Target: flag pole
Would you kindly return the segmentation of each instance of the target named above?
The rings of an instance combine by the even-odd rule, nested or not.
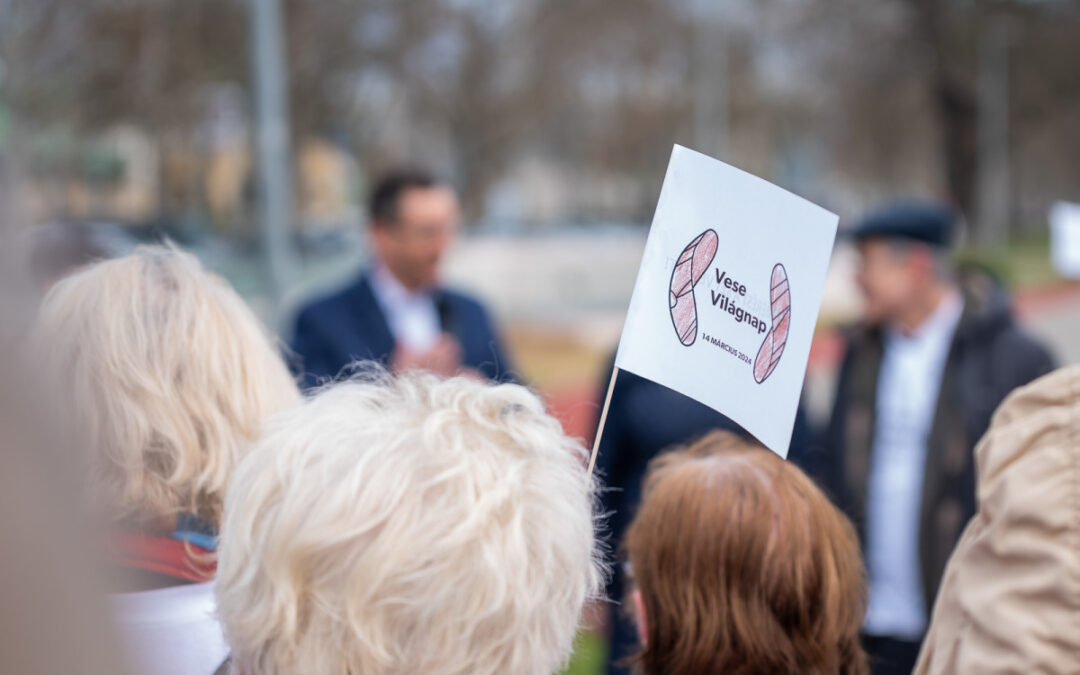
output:
[[[614,387],[619,370],[616,365],[613,370],[609,383],[600,416],[597,431],[593,445],[588,466],[588,476],[592,477],[599,446],[604,429]]]

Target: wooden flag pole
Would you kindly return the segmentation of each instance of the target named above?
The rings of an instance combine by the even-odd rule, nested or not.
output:
[[[593,473],[599,446],[604,429],[614,387],[619,370],[616,365],[613,370],[609,383],[601,413],[588,467],[588,476],[591,477]]]

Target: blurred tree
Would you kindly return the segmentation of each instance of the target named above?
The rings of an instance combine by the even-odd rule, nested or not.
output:
[[[293,147],[318,135],[350,151],[367,175],[402,161],[423,161],[452,177],[462,188],[468,215],[483,218],[494,186],[516,177],[523,161],[537,162],[564,187],[558,197],[568,218],[649,219],[672,142],[703,143],[715,132],[726,160],[849,210],[895,194],[915,191],[948,194],[969,215],[976,200],[978,141],[977,55],[980,29],[992,15],[1009,21],[1009,171],[1018,218],[1032,218],[1050,199],[1077,196],[1080,88],[1077,4],[1065,0],[728,0],[721,5],[686,0],[285,0]],[[221,87],[250,93],[247,3],[243,0],[0,0],[0,59],[14,127],[50,136],[49,171],[77,174],[79,153],[68,145],[120,122],[137,125],[161,144],[162,211],[206,210],[202,174]],[[241,96],[238,116],[250,114]]]
[[[978,180],[978,127],[979,111],[978,66],[980,36],[991,22],[1004,20],[1009,25],[1009,142],[1022,183],[1053,184],[1062,195],[1080,178],[1076,163],[1066,168],[1061,161],[1079,150],[1074,124],[1063,120],[1076,118],[1080,84],[1080,43],[1073,38],[1080,27],[1080,7],[1070,0],[1034,2],[1029,0],[809,0],[801,4],[791,37],[801,42],[821,89],[819,112],[832,137],[837,162],[851,174],[875,177],[882,189],[865,191],[868,198],[877,199],[904,192],[932,190],[949,197],[967,215],[974,230],[981,224],[974,218]],[[1073,150],[1043,148],[1041,152],[1030,152],[1032,141],[1050,134]],[[1039,216],[1043,218],[1049,194],[1039,199]]]

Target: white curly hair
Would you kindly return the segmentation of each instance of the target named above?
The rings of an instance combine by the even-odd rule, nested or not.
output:
[[[421,372],[393,378],[372,369],[353,380],[329,386],[301,406],[273,418],[264,437],[240,465],[229,485],[216,588],[219,610],[237,669],[247,675],[324,674],[482,675],[500,673],[551,675],[567,661],[584,604],[599,595],[603,573],[594,537],[595,488],[583,465],[588,455],[580,443],[566,436],[535,394],[516,384],[493,385],[461,377],[445,380]]]

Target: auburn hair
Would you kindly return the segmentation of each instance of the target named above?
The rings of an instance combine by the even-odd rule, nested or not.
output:
[[[663,454],[651,462],[645,481],[643,502],[624,540],[632,577],[643,598],[647,639],[635,661],[646,675],[712,673],[738,674],[865,675],[869,668],[858,638],[866,602],[866,580],[856,536],[850,523],[799,469],[760,446],[726,432],[713,432],[689,447]]]

